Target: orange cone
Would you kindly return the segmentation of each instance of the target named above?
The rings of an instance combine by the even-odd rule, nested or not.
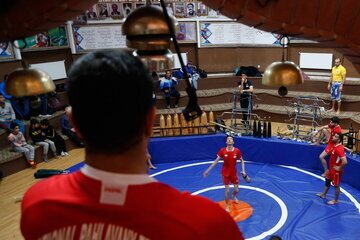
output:
[[[167,127],[166,125],[167,128],[172,128],[172,119],[170,114],[167,115],[166,123]],[[167,135],[169,136],[173,136],[173,131],[172,129],[168,129],[167,131]]]
[[[202,113],[201,120],[201,125],[204,126],[208,125],[207,115],[205,111]],[[201,130],[201,134],[207,134],[208,132],[208,131],[207,127],[202,127]]]
[[[165,120],[163,115],[160,115],[160,129],[161,127],[160,132],[160,136],[165,136],[167,135],[167,131],[163,128],[167,127],[165,125]]]
[[[180,114],[180,117],[181,127],[188,127],[188,125],[183,115],[184,114]],[[184,135],[188,135],[188,128],[185,128],[181,129],[181,134]]]
[[[178,127],[180,126],[179,123],[179,118],[177,113],[175,113],[173,117],[174,123],[174,127]],[[180,135],[180,129],[174,129],[174,135]]]

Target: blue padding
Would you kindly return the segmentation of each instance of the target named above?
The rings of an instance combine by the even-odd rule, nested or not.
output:
[[[322,171],[323,169],[318,157],[327,145],[316,146],[312,146],[308,144],[287,140],[283,140],[275,138],[266,139],[250,137],[235,137],[235,146],[239,148],[243,154],[244,159],[250,161],[274,164],[279,164],[293,166],[301,168]],[[179,137],[157,138],[151,139],[149,146],[149,151],[152,156],[152,161],[156,164],[163,163],[189,161],[196,160],[215,159],[216,155],[220,148],[225,147],[226,135],[222,134],[216,134],[218,135]],[[356,159],[347,154],[348,162],[343,177],[343,181],[354,187],[360,189],[360,182],[358,176],[360,169],[360,159]]]
[[[291,169],[274,165],[250,162],[246,164],[247,173],[252,179],[252,183],[246,183],[240,178],[240,191],[238,195],[239,200],[247,203],[253,208],[253,213],[249,218],[237,223],[246,238],[251,238],[269,231],[279,222],[282,212],[278,201],[260,190],[267,191],[280,199],[286,207],[288,214],[284,223],[276,232],[272,233],[280,236],[284,239],[298,240],[307,239],[359,239],[360,235],[358,228],[360,221],[359,208],[342,192],[339,197],[340,203],[333,206],[327,205],[326,202],[334,198],[334,187],[330,189],[325,200],[314,195],[323,191],[324,187],[324,181],[316,176],[310,175],[314,172],[303,172],[298,169]],[[200,163],[192,161],[174,163],[158,164],[159,169],[155,172],[154,177],[160,181],[168,184],[182,191],[188,191],[192,193],[212,187],[222,187],[221,169],[222,162],[214,167],[207,178],[202,177],[203,172],[210,166],[212,159],[206,159],[210,162],[201,161]],[[224,188],[204,191],[199,194],[215,202],[224,201]],[[358,202],[360,198],[360,191],[343,184],[342,188],[348,191]],[[256,239],[269,239],[268,235]]]

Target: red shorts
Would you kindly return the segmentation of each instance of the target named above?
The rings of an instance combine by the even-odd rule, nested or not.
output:
[[[331,142],[329,142],[324,150],[326,153],[326,154],[330,155],[332,150],[333,150],[334,144]]]
[[[340,185],[341,175],[342,177],[342,172],[337,171],[332,168],[331,168],[327,174],[326,177],[327,178],[332,180],[332,184],[335,186],[336,186]]]
[[[232,175],[226,176],[222,175],[224,185],[229,185],[230,183],[230,182],[234,184],[238,184],[239,183],[237,174]]]

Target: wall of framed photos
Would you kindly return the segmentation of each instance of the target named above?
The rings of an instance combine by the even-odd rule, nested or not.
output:
[[[187,59],[210,73],[225,72],[230,72],[239,66],[259,65],[262,72],[270,62],[281,60],[282,49],[278,45],[279,35],[264,32],[235,22],[231,19],[225,17],[207,7],[200,1],[182,0],[184,1],[166,1],[167,10],[177,18],[178,23],[176,33],[176,38],[180,44],[180,51],[187,54]],[[11,43],[0,43],[0,59],[1,65],[0,74],[8,72],[17,67],[21,67],[20,56],[30,64],[42,63],[65,60],[65,68],[68,69],[74,61],[84,53],[98,49],[126,49],[126,38],[121,33],[121,28],[126,16],[137,8],[145,5],[145,1],[98,0],[100,1],[88,9],[80,16],[64,25],[18,41],[19,47],[23,47],[22,51],[13,47]],[[299,63],[299,52],[324,53],[332,53],[337,57],[342,58],[342,54],[331,48],[318,48],[316,43],[307,40],[291,38],[292,43],[289,60]],[[344,62],[349,76],[359,76],[353,64],[345,58]],[[160,2],[153,0],[151,4],[160,6]],[[175,52],[172,45],[171,50]]]

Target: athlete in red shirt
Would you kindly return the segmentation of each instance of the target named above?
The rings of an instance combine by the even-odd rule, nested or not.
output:
[[[329,163],[330,169],[327,174],[325,180],[325,187],[323,193],[316,195],[318,196],[324,199],[325,199],[327,193],[330,187],[330,183],[331,181],[335,188],[335,194],[334,199],[328,202],[328,204],[332,205],[338,203],[338,200],[340,192],[340,184],[341,176],[344,170],[343,170],[345,166],[347,163],[347,159],[344,151],[344,147],[341,144],[342,138],[343,140],[343,135],[340,133],[335,133],[335,134],[332,139],[332,143],[333,143],[331,150],[329,151],[330,155],[331,153]]]
[[[319,158],[324,168],[324,173],[321,175],[325,177],[328,172],[328,166],[326,161],[325,158],[327,155],[330,155],[330,152],[333,146],[333,141],[332,143],[333,136],[337,133],[342,133],[342,130],[339,124],[340,121],[338,117],[333,117],[330,122],[329,124],[319,128],[318,130],[313,133],[313,135],[315,135],[320,132],[320,135],[317,140],[311,145],[319,145],[322,140],[322,139],[326,138],[326,140],[328,143],[327,147],[324,150],[320,155]]]
[[[138,240],[157,239],[189,239],[193,240],[244,239],[236,223],[219,205],[201,196],[193,196],[188,193],[182,193],[167,185],[158,182],[147,174],[147,150],[149,138],[151,137],[156,108],[152,104],[153,83],[149,73],[141,61],[125,51],[115,50],[103,50],[89,53],[83,56],[74,63],[70,70],[68,84],[68,95],[72,110],[69,114],[69,118],[86,145],[85,166],[81,171],[66,175],[55,176],[37,183],[28,190],[23,199],[21,221],[21,230],[25,239],[134,239]],[[94,108],[103,113],[105,117],[94,117]],[[136,94],[130,95],[126,92],[136,88]],[[119,111],[127,116],[118,118]],[[116,126],[110,125],[116,122]]]
[[[236,196],[239,191],[238,183],[239,184],[237,172],[236,163],[238,159],[241,161],[242,169],[241,175],[246,179],[245,165],[241,153],[239,149],[234,147],[234,138],[231,136],[227,136],[226,141],[227,147],[220,149],[215,160],[204,173],[202,176],[207,177],[209,173],[215,166],[222,157],[224,161],[222,168],[221,175],[222,173],[223,182],[225,186],[225,193],[226,211],[230,212],[229,195],[230,197],[230,188],[229,186],[230,182],[234,184],[234,191],[232,195],[235,203],[238,203]]]

